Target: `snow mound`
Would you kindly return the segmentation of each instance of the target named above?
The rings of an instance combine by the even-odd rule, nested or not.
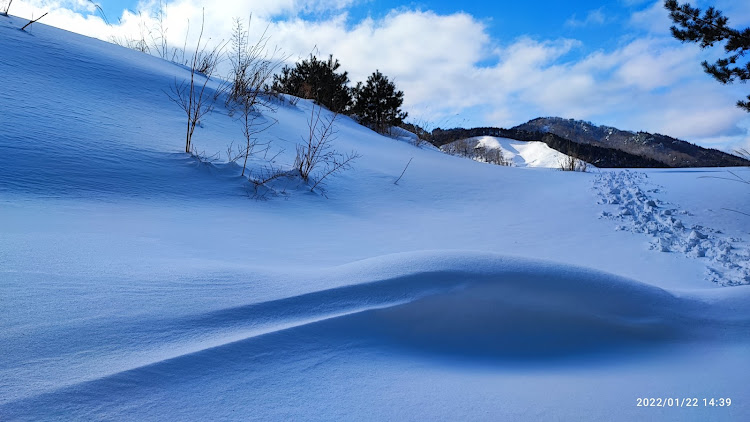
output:
[[[656,189],[645,189],[649,179],[645,173],[629,171],[601,172],[596,178],[594,183],[599,196],[599,204],[616,206],[616,211],[603,211],[600,216],[622,222],[616,229],[646,234],[651,238],[650,248],[662,252],[674,252],[683,254],[688,257],[706,260],[706,279],[725,286],[750,284],[750,250],[741,239],[723,236],[720,231],[698,225],[686,225],[680,217],[690,214],[648,195]]]

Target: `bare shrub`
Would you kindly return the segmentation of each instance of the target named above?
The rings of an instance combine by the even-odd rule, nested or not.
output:
[[[295,96],[291,96],[290,95],[289,100],[290,105],[295,106],[299,103],[300,99],[300,98]]]
[[[560,160],[559,167],[560,171],[569,171],[586,172],[588,164],[584,161],[577,158],[578,152],[578,144],[571,141],[568,141],[567,147],[565,152],[564,152],[567,156]]]
[[[297,145],[294,167],[304,182],[311,185],[310,191],[314,191],[316,187],[321,186],[326,178],[342,171],[350,169],[353,161],[361,156],[355,152],[344,154],[334,151],[332,143],[336,137],[337,130],[334,124],[338,114],[331,116],[322,116],[322,107],[312,104],[310,117],[308,121],[308,136],[303,143]]]
[[[405,167],[400,175],[394,182],[395,185],[397,185],[400,180],[401,180],[409,166],[413,159],[413,157],[411,157],[409,161],[407,163]]]
[[[228,54],[228,58],[231,66],[230,73],[228,78],[231,82],[227,97],[226,104],[230,111],[230,115],[236,114],[242,125],[245,144],[242,177],[245,173],[248,159],[255,151],[257,146],[265,146],[267,151],[268,144],[259,144],[256,136],[278,122],[274,119],[262,119],[261,108],[275,112],[270,101],[265,100],[264,87],[272,77],[280,61],[276,59],[278,49],[269,55],[266,47],[268,40],[265,31],[257,42],[251,44],[248,32],[240,19],[234,18],[231,41],[232,48]]]
[[[501,149],[497,148],[489,148],[482,146],[477,145],[474,149],[474,158],[475,160],[497,165],[506,166],[510,166],[511,162],[506,159],[503,154]]]
[[[195,66],[196,72],[207,77],[212,76],[216,69],[220,61],[221,51],[223,49],[220,45],[210,50],[205,50],[199,53],[197,61],[191,61],[191,66]]]
[[[165,23],[167,16],[167,5],[161,0],[159,0],[157,8],[152,17],[155,21],[154,26],[148,31],[151,43],[151,47],[155,55],[166,60],[169,56],[168,34],[168,28]],[[173,51],[172,60],[176,54]]]
[[[239,160],[243,158],[245,153],[244,154],[245,147],[240,144],[235,145],[233,140],[227,147],[226,151],[227,161],[229,163],[235,163]]]
[[[150,54],[151,52],[151,47],[148,41],[151,32],[147,25],[142,13],[139,10],[138,15],[139,16],[138,27],[139,33],[137,37],[127,36],[120,38],[114,35],[109,38],[109,41],[117,45],[145,53]]]
[[[8,14],[10,7],[12,3],[12,0],[8,0],[8,2],[3,11],[0,11],[0,15],[4,16],[8,16]]]
[[[191,61],[185,59],[185,54],[187,46],[187,37],[189,34],[189,20],[186,34],[185,43],[182,49],[170,46],[168,35],[167,19],[168,9],[167,3],[162,0],[155,4],[157,7],[148,20],[142,11],[137,11],[138,19],[138,34],[136,37],[127,35],[119,37],[113,35],[109,37],[109,41],[115,44],[159,57],[163,59],[189,66]],[[104,20],[109,26],[109,23],[101,7],[91,0],[87,0],[95,6]]]
[[[88,0],[88,4],[89,2],[95,8],[106,24],[107,26],[111,26],[111,25],[104,12],[104,11],[100,5],[96,3],[92,0]]]
[[[503,154],[501,149],[497,148],[488,148],[480,144],[477,140],[467,139],[462,139],[442,146],[441,150],[451,155],[461,156],[482,162],[504,166],[512,166],[512,161],[508,160]]]
[[[259,122],[256,112],[253,111],[245,102],[241,111],[241,115],[240,119],[242,124],[243,135],[246,143],[242,152],[243,158],[243,168],[241,176],[244,176],[247,165],[248,158],[256,153],[258,149],[262,149],[267,152],[270,146],[268,142],[263,143],[259,142],[255,136],[279,122],[273,118],[269,121]]]
[[[232,82],[227,101],[228,107],[233,102],[240,102],[250,94],[255,101],[259,98],[260,94],[265,92],[268,84],[284,57],[279,57],[279,50],[275,49],[269,54],[267,44],[270,38],[267,34],[267,26],[261,36],[255,43],[251,44],[248,32],[239,18],[235,18],[232,30],[231,43],[231,49],[228,54],[228,58],[231,67],[228,79]],[[248,27],[252,18],[251,15]]]
[[[113,36],[109,38],[109,41],[119,46],[142,52],[147,53],[150,51],[145,39],[141,38],[139,39],[131,37],[126,37],[120,38]]]
[[[37,18],[31,20],[20,29],[23,31],[25,31],[27,27],[38,21],[47,15],[50,12],[45,12],[44,14]]]
[[[405,122],[400,125],[400,127],[414,133],[416,137],[413,142],[415,146],[420,148],[430,143],[432,136],[431,132],[434,127],[434,125],[423,118],[419,118],[417,119],[413,119],[409,122]]]
[[[562,171],[567,171],[586,172],[588,164],[584,161],[577,158],[571,155],[568,155],[560,161],[559,169]]]
[[[200,151],[196,149],[195,145],[191,145],[191,156],[195,158],[199,162],[204,165],[208,165],[212,164],[220,159],[220,154],[218,153],[212,155],[208,155],[205,151],[206,150]]]
[[[468,139],[461,139],[442,146],[441,149],[448,154],[453,155],[460,156],[473,159],[474,153],[474,147],[476,143],[471,141]]]
[[[253,171],[250,175],[249,180],[253,185],[253,192],[252,197],[256,199],[267,199],[268,195],[272,193],[275,194],[276,192],[270,185],[275,181],[286,178],[292,178],[293,174],[280,168],[271,163]]]
[[[201,28],[196,46],[190,62],[190,81],[175,82],[167,94],[170,100],[177,104],[187,114],[185,152],[190,153],[192,138],[196,125],[200,122],[201,118],[212,111],[217,95],[211,96],[207,87],[210,80],[218,64],[224,45],[220,44],[210,50],[202,41],[204,26],[204,18],[201,23]]]

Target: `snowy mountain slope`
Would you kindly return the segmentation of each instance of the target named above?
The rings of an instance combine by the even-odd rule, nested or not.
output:
[[[746,166],[750,165],[749,161],[735,155],[713,149],[701,147],[682,140],[659,134],[654,134],[643,132],[626,131],[606,126],[597,126],[589,122],[555,117],[543,117],[534,119],[512,129],[531,132],[551,133],[580,144],[588,144],[602,146],[619,150],[638,156],[656,160],[669,167],[706,167],[729,166]]]
[[[490,149],[500,149],[503,155],[506,159],[511,161],[513,166],[520,167],[538,167],[559,169],[561,165],[568,157],[568,156],[551,148],[542,142],[530,141],[532,142],[517,141],[511,139],[485,136],[476,138],[469,139],[469,141],[476,140],[478,146]]]
[[[352,170],[330,180],[326,198],[290,183],[286,192],[262,201],[250,199],[251,186],[225,158],[207,165],[184,153],[184,117],[163,91],[189,74],[182,66],[36,23],[30,34],[18,30],[25,20],[0,17],[0,78],[7,83],[0,93],[0,316],[0,420],[206,420],[425,420],[551,420],[691,420],[745,420],[750,411],[743,394],[750,367],[746,361],[750,315],[747,286],[719,288],[703,276],[709,264],[704,258],[652,251],[643,233],[614,230],[619,223],[597,217],[610,205],[598,205],[597,174],[490,166],[377,135],[345,117],[338,121],[335,148],[362,154]],[[741,214],[718,210],[741,207],[746,188],[738,183],[719,184],[687,194],[691,186],[707,187],[696,173],[649,173],[661,187],[650,195],[688,213],[685,224],[712,226],[746,246],[748,227]],[[276,165],[290,167],[296,144],[306,133],[311,104],[302,100],[295,106],[283,102],[262,118],[280,122],[262,135],[278,156]],[[198,128],[193,142],[210,156],[242,138],[239,125],[220,105]],[[730,408],[637,408],[636,397],[732,397]],[[398,185],[393,183],[411,157],[412,161]],[[260,159],[251,162],[253,172],[266,163]]]

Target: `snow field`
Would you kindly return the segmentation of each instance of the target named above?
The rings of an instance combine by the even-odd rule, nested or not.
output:
[[[742,209],[745,190],[730,184],[694,191],[694,174],[669,171],[642,176],[630,172],[568,173],[542,168],[511,168],[488,165],[412,146],[406,133],[396,139],[384,138],[344,117],[337,122],[336,149],[363,155],[351,171],[329,181],[327,199],[298,185],[282,186],[264,202],[252,199],[239,168],[222,158],[206,164],[184,153],[184,117],[163,92],[188,74],[183,66],[35,23],[30,34],[18,30],[25,20],[0,17],[0,76],[4,82],[0,100],[0,340],[0,420],[714,420],[745,421],[750,412],[746,395],[750,317],[749,286],[719,287],[702,276],[707,265],[717,270],[722,284],[734,284],[747,272],[744,242],[749,226],[740,214],[713,212],[725,207]],[[262,118],[280,122],[263,134],[282,168],[292,166],[296,142],[304,138],[312,103],[302,100],[295,106],[285,102]],[[211,156],[242,137],[237,123],[221,105],[197,128],[194,143]],[[637,396],[732,397],[731,408],[660,409],[636,407]],[[651,234],[677,253],[653,253],[641,233]],[[599,218],[598,198],[626,230],[614,231],[611,218]],[[518,150],[526,164],[537,163],[545,154]],[[256,172],[267,162],[256,156],[249,169]],[[411,158],[412,162],[397,186],[393,183]]]

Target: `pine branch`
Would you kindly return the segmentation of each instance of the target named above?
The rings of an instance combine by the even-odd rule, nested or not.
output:
[[[701,48],[712,47],[716,42],[727,41],[724,47],[725,52],[729,54],[727,58],[720,58],[713,65],[704,60],[701,64],[705,72],[709,74],[722,84],[728,84],[738,79],[742,82],[750,80],[750,62],[738,65],[738,61],[744,62],[748,51],[750,51],[750,27],[741,31],[727,26],[728,18],[722,15],[722,12],[710,7],[701,15],[701,9],[692,7],[687,3],[681,5],[675,0],[666,0],[664,6],[669,12],[670,18],[676,25],[670,28],[673,36],[683,42],[698,42]],[[750,103],[742,100],[737,102],[737,106],[750,112]]]

